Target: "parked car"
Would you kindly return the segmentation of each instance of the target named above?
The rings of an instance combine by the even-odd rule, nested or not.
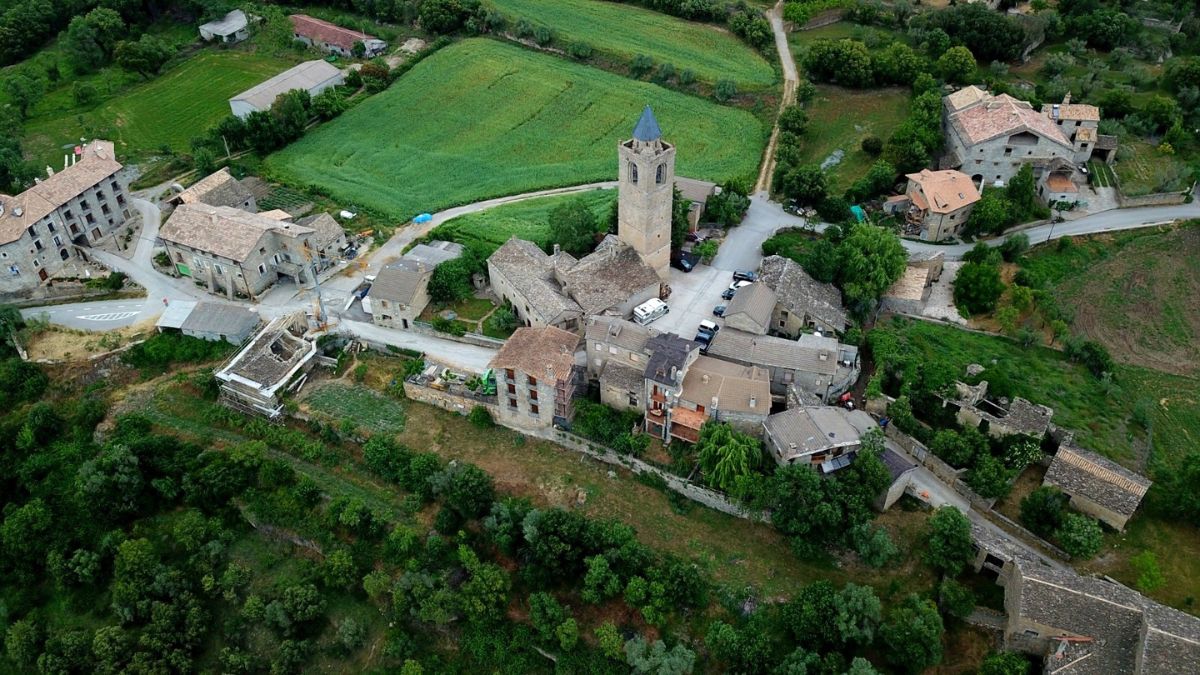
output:
[[[706,354],[709,345],[720,328],[716,323],[709,320],[705,320],[700,323],[694,340],[701,344],[701,352]]]
[[[347,260],[352,260],[357,256],[358,252],[357,248],[353,247],[349,247],[343,252],[343,257]]]
[[[722,294],[722,298],[726,300],[731,300],[734,296],[738,289],[742,288],[751,284],[752,281],[742,280],[732,282],[730,285]]]
[[[757,273],[749,270],[738,270],[733,273],[733,279],[735,282],[742,281],[753,282],[757,280]]]
[[[722,304],[714,307],[713,311],[713,315],[719,317],[723,317],[727,307],[727,305]]]
[[[705,239],[704,235],[700,234],[697,232],[690,232],[685,235],[686,241],[698,243],[702,243]]]
[[[684,251],[675,251],[671,257],[671,265],[676,268],[686,273],[692,271],[698,263],[698,258],[690,252]]]

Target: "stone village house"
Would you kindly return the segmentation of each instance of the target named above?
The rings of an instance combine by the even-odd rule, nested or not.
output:
[[[518,328],[495,355],[489,365],[495,373],[497,386],[497,420],[503,425],[516,429],[550,429],[554,424],[567,425],[574,416],[573,400],[580,375],[575,363],[575,350],[580,338],[577,334],[551,326],[534,328],[528,327]]]
[[[119,229],[130,216],[126,184],[119,173],[123,167],[116,159],[113,142],[96,140],[81,147],[72,164],[42,180],[16,196],[0,195],[0,292],[13,293],[33,289],[57,274],[86,247],[99,243]]]
[[[1117,530],[1123,531],[1128,520],[1134,514],[1152,483],[1146,478],[1098,454],[1070,444],[1064,444],[1059,447],[1044,478],[1043,484],[1057,487],[1068,497],[1073,508],[1096,518]]]

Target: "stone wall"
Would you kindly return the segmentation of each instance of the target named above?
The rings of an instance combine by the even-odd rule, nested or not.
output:
[[[1130,208],[1152,206],[1179,205],[1185,203],[1189,191],[1165,193],[1159,193],[1132,197],[1128,197],[1118,191],[1119,208]]]
[[[458,336],[449,333],[445,333],[435,330],[431,324],[421,321],[412,321],[410,331],[416,333],[477,346],[495,349],[502,347],[506,341],[471,332]]]
[[[497,417],[495,404],[470,397],[419,385],[406,380],[403,384],[404,391],[408,399],[423,403],[466,416],[476,405],[481,405],[488,409],[493,418]]]
[[[846,10],[842,8],[835,8],[817,14],[797,30],[805,31],[823,27],[842,21]]]

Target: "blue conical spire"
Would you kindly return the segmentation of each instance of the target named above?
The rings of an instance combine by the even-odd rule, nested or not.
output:
[[[633,134],[634,139],[645,142],[655,141],[660,139],[662,134],[657,121],[649,105],[646,105],[641,116],[634,129]]]

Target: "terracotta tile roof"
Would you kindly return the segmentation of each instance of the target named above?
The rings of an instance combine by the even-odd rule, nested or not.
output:
[[[243,261],[252,254],[266,234],[275,234],[290,238],[300,238],[313,234],[312,228],[273,220],[261,216],[229,207],[216,207],[203,204],[183,204],[178,207],[160,230],[159,237],[164,241],[189,247],[238,262]]]
[[[74,164],[43,180],[16,196],[0,195],[3,211],[0,215],[0,244],[16,241],[28,227],[87,190],[108,179],[122,169],[123,165],[116,161],[113,143],[105,140],[95,140],[83,147],[83,152]]]
[[[753,366],[744,366],[700,355],[688,368],[682,384],[681,399],[712,409],[748,413],[761,413],[764,417],[769,414],[771,405],[770,382],[767,371]]]
[[[846,312],[842,305],[841,294],[832,284],[818,282],[806,273],[800,265],[791,259],[776,255],[765,257],[760,264],[760,281],[770,287],[776,294],[778,302],[794,314],[806,315],[826,328],[841,331],[845,329],[848,321]]]
[[[579,335],[554,327],[550,326],[537,328],[525,327],[517,329],[495,356],[489,364],[490,368],[513,369],[537,378],[550,376],[557,380],[568,380],[575,365],[575,349],[579,341]]]
[[[202,203],[214,206],[222,206],[239,207],[253,197],[252,193],[235,178],[230,173],[228,168],[223,168],[198,181],[171,199],[177,203]]]
[[[980,199],[980,195],[972,180],[965,174],[956,170],[931,171],[927,168],[918,173],[907,174],[907,178],[918,186],[919,192],[915,193],[913,201],[922,209],[941,214],[952,213],[975,203]],[[919,194],[923,199],[918,199]]]
[[[1033,133],[1068,148],[1073,147],[1058,125],[1046,116],[1032,109],[1030,104],[1005,94],[986,97],[974,104],[950,114],[950,122],[959,132],[967,145],[976,145],[1000,136],[1028,132]]]
[[[1052,119],[1057,119],[1087,121],[1097,121],[1101,120],[1099,108],[1095,106],[1086,104],[1043,104],[1041,112]],[[1054,118],[1054,113],[1057,108],[1058,118]]]
[[[1045,476],[1045,482],[1059,487],[1066,493],[1083,497],[1115,512],[1130,516],[1134,513],[1152,483],[1149,479],[1127,469],[1116,463],[1093,452],[1078,447],[1063,445],[1057,452]]]
[[[337,46],[347,51],[351,50],[355,42],[365,42],[378,39],[373,36],[362,32],[342,27],[317,18],[302,14],[294,14],[289,17],[295,34],[320,42]]]

